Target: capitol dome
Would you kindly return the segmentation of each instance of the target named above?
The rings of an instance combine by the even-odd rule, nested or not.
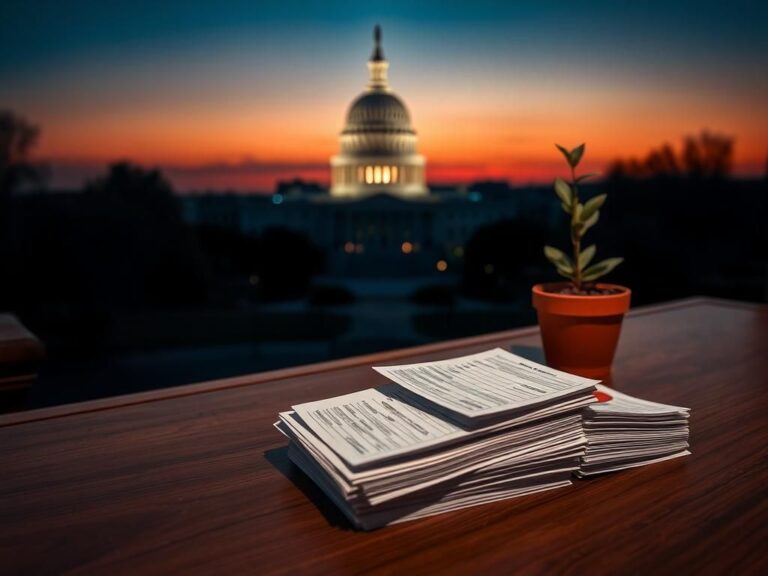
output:
[[[367,92],[358,97],[351,105],[347,117],[346,126],[343,133],[351,133],[365,131],[384,131],[413,133],[408,112],[402,101],[392,93],[382,92]]]
[[[411,125],[410,115],[403,101],[392,92],[387,79],[388,63],[384,57],[381,45],[381,30],[377,25],[374,30],[374,51],[368,63],[369,81],[365,91],[353,101],[347,113],[345,126],[340,137],[340,154],[331,158],[331,195],[338,197],[360,197],[380,193],[386,193],[403,197],[421,196],[429,192],[425,184],[425,158],[416,152],[417,136]]]

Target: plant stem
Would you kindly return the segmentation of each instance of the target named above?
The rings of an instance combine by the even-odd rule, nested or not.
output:
[[[576,177],[575,172],[575,168],[571,165],[571,174],[572,178],[571,185],[573,193],[573,199],[572,203],[573,209],[571,214],[572,218],[571,223],[571,236],[573,247],[573,257],[574,273],[573,282],[576,290],[581,290],[581,267],[579,262],[580,250],[580,238],[575,231],[576,217],[576,207],[578,203],[578,194]]]

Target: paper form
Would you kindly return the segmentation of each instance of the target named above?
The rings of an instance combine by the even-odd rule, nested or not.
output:
[[[542,366],[499,348],[482,353],[441,361],[395,366],[373,367],[376,371],[410,391],[438,405],[470,418],[502,413],[548,401],[594,387],[599,381],[573,375]]]

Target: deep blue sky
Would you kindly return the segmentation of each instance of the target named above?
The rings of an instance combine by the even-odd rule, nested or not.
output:
[[[768,10],[766,2],[725,1],[667,2],[654,0],[641,2],[602,1],[580,2],[489,2],[485,0],[425,2],[391,1],[290,1],[265,3],[250,1],[213,2],[209,0],[113,1],[78,0],[66,2],[5,0],[0,7],[0,44],[3,56],[0,63],[4,73],[33,70],[40,66],[100,50],[129,51],[170,43],[204,41],[212,36],[249,33],[287,36],[314,27],[321,29],[345,29],[360,25],[367,27],[374,22],[419,26],[425,33],[480,24],[504,34],[525,34],[525,28],[551,26],[553,44],[570,39],[601,35],[606,41],[615,41],[618,49],[633,38],[651,38],[665,46],[677,46],[693,53],[698,50],[711,54],[750,54],[768,49]],[[486,38],[476,37],[475,42],[486,45]]]

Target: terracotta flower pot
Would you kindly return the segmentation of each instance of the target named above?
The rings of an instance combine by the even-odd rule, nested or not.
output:
[[[619,293],[607,295],[570,295],[547,291],[568,285],[562,284],[535,285],[532,289],[532,303],[537,312],[547,364],[554,368],[590,378],[603,378],[609,375],[619,337],[624,314],[629,309],[631,292],[628,288],[618,285],[597,283],[597,288],[621,290]]]

